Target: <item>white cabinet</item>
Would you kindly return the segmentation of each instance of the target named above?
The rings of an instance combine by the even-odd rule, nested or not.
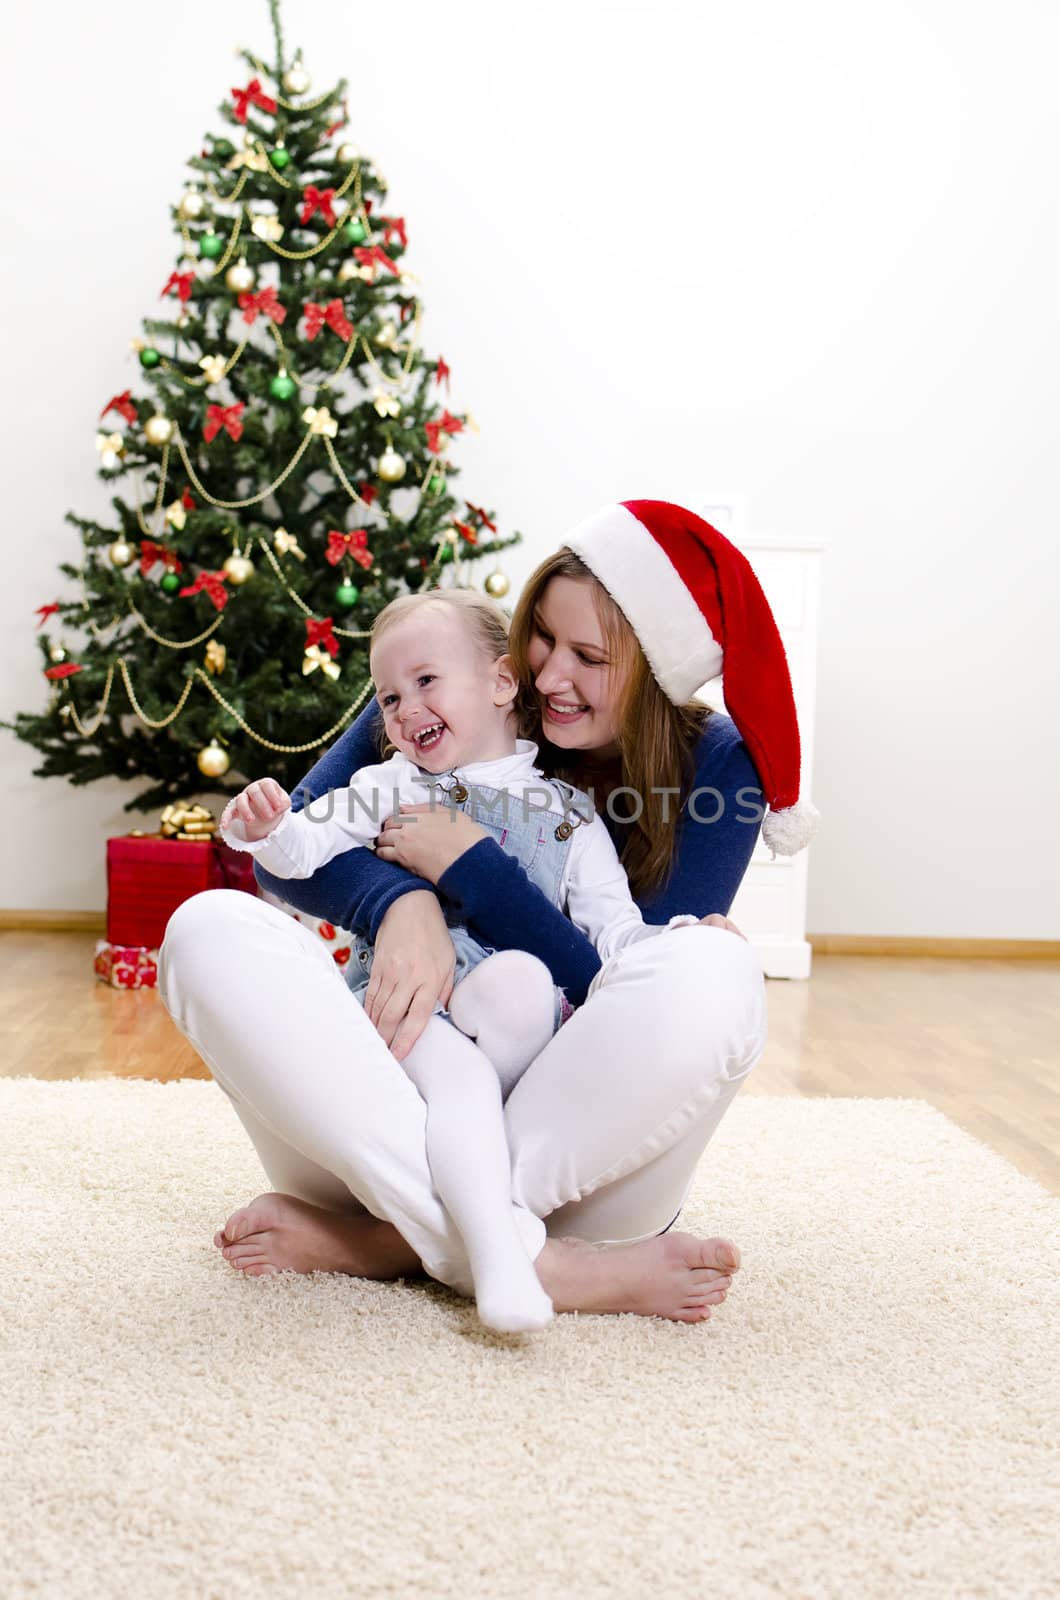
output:
[[[800,543],[744,537],[715,520],[708,510],[702,513],[739,546],[751,564],[770,603],[787,654],[799,724],[802,756],[801,797],[813,799],[812,776],[821,543]],[[806,939],[807,878],[814,845],[792,857],[772,857],[760,838],[746,875],[729,914],[754,945],[768,977],[807,978],[811,972],[811,947]],[[724,677],[704,686],[697,697],[724,711]]]

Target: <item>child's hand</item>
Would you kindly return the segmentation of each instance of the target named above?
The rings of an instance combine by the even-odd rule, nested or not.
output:
[[[275,828],[285,812],[291,808],[291,798],[274,779],[266,778],[251,783],[225,807],[221,820],[222,827],[228,827],[249,842],[256,842],[266,837]]]
[[[736,925],[725,916],[714,913],[700,919],[700,925],[720,927],[737,935],[747,942],[746,937]]]

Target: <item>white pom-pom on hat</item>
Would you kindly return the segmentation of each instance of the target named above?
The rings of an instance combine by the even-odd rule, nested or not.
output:
[[[566,535],[563,542],[581,558],[626,615],[664,693],[674,704],[685,704],[697,690],[724,670],[725,704],[750,752],[769,810],[763,822],[762,836],[773,854],[793,855],[807,845],[818,827],[819,813],[809,800],[799,800],[801,751],[787,658],[768,601],[746,557],[721,532],[687,509],[662,501],[631,501],[604,507]]]

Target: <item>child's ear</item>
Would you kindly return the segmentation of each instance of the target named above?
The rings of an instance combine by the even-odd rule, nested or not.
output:
[[[515,673],[511,656],[506,654],[498,659],[494,666],[495,684],[493,699],[496,706],[503,706],[511,704],[519,693],[519,680]]]

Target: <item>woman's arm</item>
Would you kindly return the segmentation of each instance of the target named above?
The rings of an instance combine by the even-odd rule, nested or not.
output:
[[[761,827],[762,799],[758,776],[732,719],[717,712],[710,717],[694,753],[695,774],[689,803],[678,820],[673,869],[668,884],[638,901],[646,923],[664,924],[677,914],[702,916],[728,912],[748,864]],[[474,844],[438,880],[438,889],[461,908],[464,919],[483,943],[498,949],[523,948],[542,958],[574,1004],[580,1004],[601,962],[590,941],[531,883],[523,868],[491,839]]]
[[[262,886],[303,912],[375,939],[387,910],[399,897],[415,891],[433,891],[433,885],[401,867],[378,859],[372,850],[356,849],[340,855],[304,880],[278,878],[256,862],[254,875]],[[378,705],[373,699],[343,736],[308,772],[292,793],[292,810],[298,812],[310,801],[331,790],[347,788],[354,771],[380,762]]]

